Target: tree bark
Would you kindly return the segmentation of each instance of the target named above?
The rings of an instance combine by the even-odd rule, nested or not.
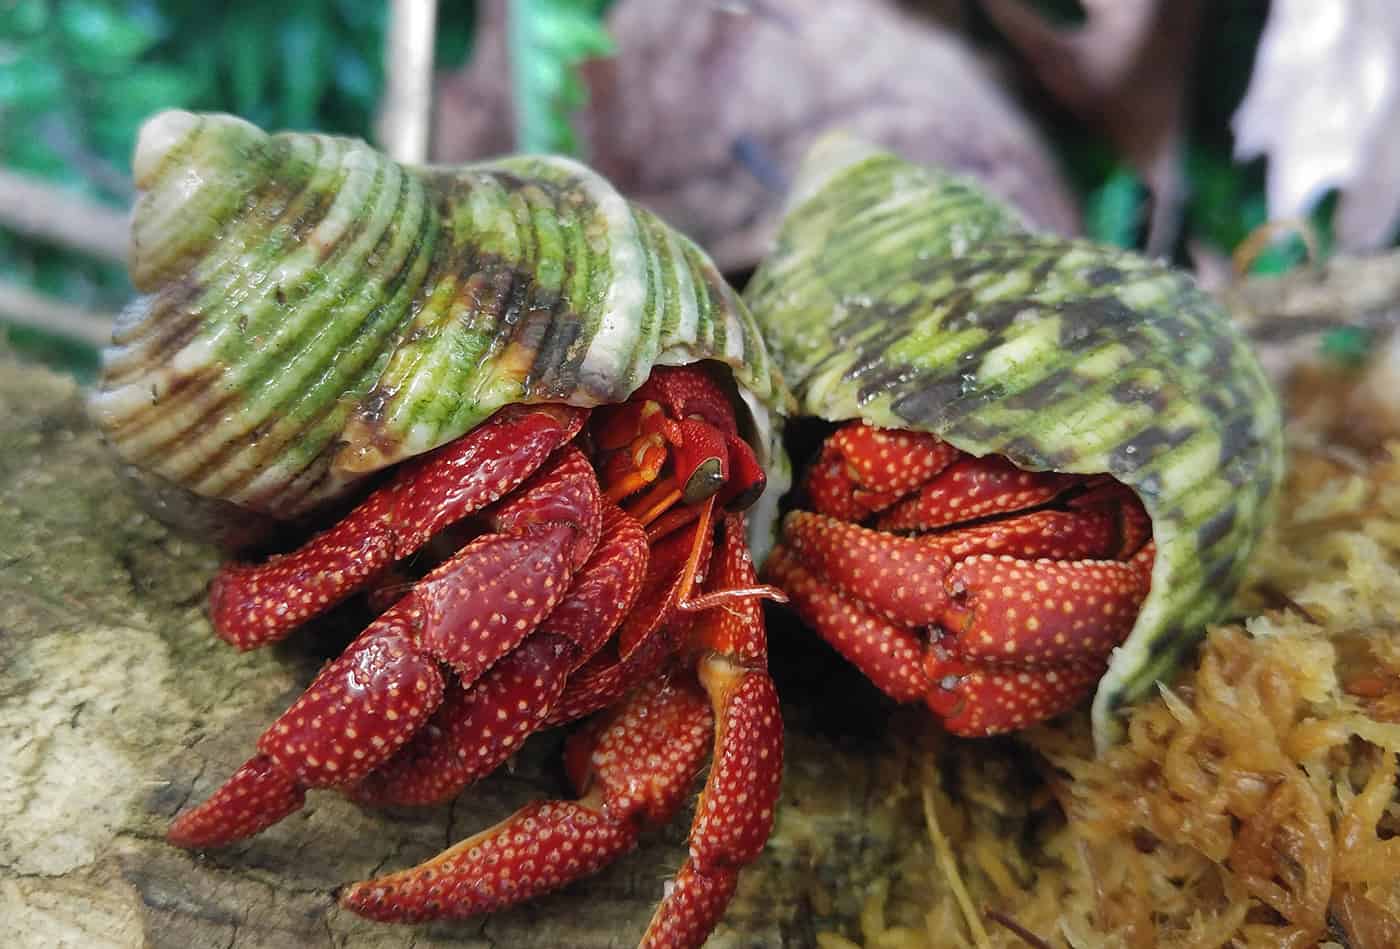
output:
[[[114,470],[84,413],[80,389],[61,376],[9,363],[0,355],[0,677],[0,912],[8,947],[138,947],[612,947],[632,945],[641,936],[665,881],[684,860],[688,814],[602,874],[513,911],[459,923],[403,926],[372,924],[338,908],[336,886],[420,861],[537,797],[565,794],[556,732],[532,740],[513,766],[473,787],[450,805],[424,810],[372,811],[329,792],[311,792],[305,809],[247,843],[201,855],[170,847],[162,838],[172,814],[207,794],[247,757],[259,732],[292,700],[334,648],[332,623],[304,631],[283,646],[240,655],[213,637],[204,613],[205,587],[221,556],[214,548],[177,536],[142,512]],[[848,738],[841,749],[820,735],[822,722],[790,713],[785,792],[777,832],[761,859],[744,873],[739,894],[711,946],[813,945],[817,930],[837,928],[857,915],[869,881],[887,872],[896,851],[892,821],[880,819],[889,759]],[[825,666],[803,669],[800,661],[779,680],[784,690],[827,689]]]

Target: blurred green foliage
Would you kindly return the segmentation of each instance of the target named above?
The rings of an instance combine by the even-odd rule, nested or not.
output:
[[[128,157],[141,120],[159,109],[173,107],[233,111],[264,127],[317,129],[369,138],[383,81],[383,48],[387,14],[386,0],[250,0],[230,5],[191,0],[0,0],[0,164],[47,178],[101,201],[124,207],[132,199]],[[1200,38],[1184,156],[1189,189],[1177,259],[1189,264],[1188,249],[1194,242],[1227,254],[1266,219],[1261,162],[1243,166],[1232,162],[1229,121],[1248,83],[1255,48],[1268,13],[1268,0],[1239,0],[1211,8]],[[518,139],[524,151],[576,151],[567,115],[583,102],[584,90],[572,67],[584,58],[605,54],[612,46],[601,22],[609,0],[512,0],[509,29]],[[1083,197],[1087,230],[1094,238],[1139,247],[1144,236],[1148,200],[1139,178],[1094,134],[1052,113],[1047,119],[1071,179]],[[15,237],[0,228],[0,279],[15,280],[83,306],[112,311],[132,293],[121,267]],[[474,0],[439,0],[437,68],[455,68],[471,53]],[[90,350],[31,331],[14,331],[10,342],[37,357],[86,374],[94,366]],[[1302,260],[1302,243],[1293,239],[1266,250],[1255,263],[1256,272],[1277,272]],[[1084,10],[1078,0],[1032,0],[1064,24],[1080,21]],[[1330,201],[1314,214],[1313,225],[1325,252],[1329,246]]]
[[[382,86],[387,3],[382,0],[249,0],[231,5],[195,0],[0,0],[0,164],[54,181],[100,201],[125,207],[134,195],[127,164],[140,123],[153,112],[170,107],[234,112],[266,128],[314,129],[369,138]],[[609,0],[514,0],[510,41],[517,85],[517,124],[523,146],[531,150],[574,151],[567,113],[584,102],[573,64],[611,49],[601,18]],[[14,280],[85,307],[111,311],[132,293],[122,267],[16,237],[0,228],[0,278]],[[460,66],[469,55],[476,16],[474,0],[439,0],[435,61],[440,70]],[[10,343],[33,357],[88,375],[95,364],[90,350],[28,330],[11,330]]]
[[[614,46],[601,21],[609,0],[512,0],[508,37],[512,56],[512,85],[516,98],[516,144],[521,151],[576,154],[578,145],[567,115],[586,102],[586,91],[574,67],[583,60],[610,54]]]
[[[369,138],[382,84],[386,4],[380,0],[248,0],[230,5],[191,0],[0,0],[0,165],[47,178],[93,198],[123,207],[132,200],[129,157],[140,123],[153,112],[172,107],[235,112],[267,128],[319,129]],[[122,267],[16,237],[0,228],[0,278],[16,280],[75,303],[97,309],[113,310],[132,294]],[[468,54],[475,14],[472,0],[441,0],[436,61],[445,68],[462,63]],[[80,370],[90,368],[91,353],[29,331],[12,331],[10,343],[36,357]]]

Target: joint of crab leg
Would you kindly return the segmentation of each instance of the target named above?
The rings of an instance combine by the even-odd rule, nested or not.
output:
[[[968,660],[1004,662],[1033,666],[1104,657],[1129,634],[1148,591],[1148,578],[1134,564],[1118,561],[1092,561],[1018,560],[1011,557],[985,554],[963,560],[953,568],[946,581],[950,596],[941,623],[956,638],[959,654]]]
[[[843,460],[851,480],[860,489],[876,495],[901,495],[917,488],[931,479],[959,458],[959,451],[931,434],[895,429],[884,429],[859,420],[842,425],[829,438],[825,451]]]
[[[965,737],[986,737],[1022,729],[1055,716],[1075,706],[1092,690],[1105,668],[1103,661],[1071,662],[1038,668],[1006,666],[973,666],[959,660],[943,658],[935,648],[926,655],[925,670],[931,684],[924,698],[929,708],[940,717],[945,731]]]
[[[711,726],[709,707],[697,690],[654,681],[642,686],[606,725],[585,730],[572,737],[571,757],[586,757],[588,773],[578,779],[588,787],[578,802],[550,801],[529,805],[501,823],[462,842],[420,866],[347,887],[340,893],[340,904],[364,916],[389,922],[477,915],[513,905],[597,871],[634,845],[642,824],[668,820],[684,801],[702,762]]]
[[[451,665],[465,685],[470,683],[530,634],[561,599],[570,581],[569,551],[575,535],[566,527],[557,526],[524,538],[494,534],[475,539],[452,560],[456,569],[418,584],[412,595],[422,606],[418,637],[422,650]]]
[[[560,526],[566,527],[576,535],[571,557],[573,570],[581,568],[591,555],[601,534],[603,518],[603,501],[595,473],[583,453],[572,445],[560,451],[548,465],[541,469],[514,494],[488,513],[486,520],[492,530],[502,535],[522,536]]]
[[[808,503],[817,513],[844,521],[860,522],[874,512],[898,500],[898,495],[892,494],[885,496],[874,502],[863,496],[852,479],[842,458],[838,455],[824,452],[807,472],[803,484]]]
[[[907,538],[855,525],[822,514],[794,511],[783,520],[783,540],[796,557],[847,593],[893,621],[910,626],[925,626],[938,620],[948,599],[942,583],[954,561],[946,553],[918,538]]]
[[[517,750],[527,737],[540,727],[563,689],[578,650],[565,638],[547,633],[536,633],[500,660],[469,688],[453,681],[433,718],[395,755],[348,791],[355,800],[376,805],[427,805],[449,800],[470,784],[491,772]]]
[[[641,590],[632,609],[625,614],[612,643],[608,643],[571,676],[564,692],[551,712],[547,724],[556,725],[571,721],[613,704],[622,698],[630,688],[655,676],[675,649],[678,627],[684,625],[688,630],[691,622],[688,618],[677,619],[679,594],[694,537],[679,531],[663,537],[650,548]],[[713,546],[713,532],[704,530],[697,535],[702,546],[701,563],[707,563]]]
[[[810,570],[781,543],[768,558],[767,575],[786,588],[803,620],[894,701],[922,701],[943,719],[945,731],[968,736],[995,735],[1031,725],[1064,711],[1086,696],[1103,673],[1107,648],[1083,658],[1082,649],[1070,649],[1060,661],[1040,648],[1039,660],[1047,665],[1032,665],[1034,649],[1022,643],[1022,627],[978,626],[972,635],[943,630],[935,625],[932,641],[912,629],[888,621]],[[1035,571],[1037,561],[1008,561],[987,557],[994,565],[1018,565],[1018,570]],[[951,582],[955,594],[967,592],[957,587],[965,580],[958,564]],[[1141,564],[1115,564],[1138,572],[1138,584],[1145,585],[1145,571]],[[973,557],[972,572],[987,570]],[[992,636],[990,646],[980,641],[984,630]],[[1003,645],[1009,639],[1016,647],[1010,656]],[[987,592],[1001,592],[1001,585],[986,584]],[[1020,597],[1013,596],[1011,606],[1024,605]],[[1049,583],[1058,589],[1058,579],[1050,574]]]
[[[383,528],[390,496],[376,493],[330,530],[321,534],[297,551],[274,557],[262,564],[228,564],[220,570],[209,586],[210,619],[216,634],[241,652],[278,641],[289,635],[295,628],[381,575],[394,561],[394,538]]]
[[[805,568],[797,556],[784,545],[780,545],[771,552],[764,573],[788,592],[793,607],[816,633],[863,673],[874,685],[897,702],[922,701],[928,689],[928,681],[921,666],[925,648],[924,642],[910,630],[894,624],[843,595],[836,587]]]
[[[458,680],[449,686],[447,697],[431,720],[408,745],[355,788],[354,797],[367,803],[422,804],[446,800],[505,760],[525,737],[540,727],[554,709],[572,671],[597,651],[631,607],[640,589],[647,559],[646,538],[639,525],[612,504],[605,513],[602,539],[585,569],[575,576],[567,594],[537,632],[495,663],[467,691]]]
[[[591,548],[602,528],[603,515],[595,479],[577,450],[567,450],[491,516],[493,525],[521,535],[489,534],[477,538],[436,569],[379,618],[336,660],[324,668],[305,693],[261,737],[257,747],[299,788],[353,785],[391,758],[421,727],[442,701],[444,685],[438,662],[451,664],[463,685],[473,682],[535,630],[567,593],[580,546]],[[566,669],[575,659],[562,656],[559,664]]]
[[[517,488],[581,430],[588,411],[570,406],[553,405],[513,406],[502,409],[483,425],[423,458],[410,462],[394,476],[393,485],[397,491],[394,503],[392,527],[397,544],[396,557],[402,558],[416,550],[443,527],[496,501]]]
[[[736,887],[739,870],[759,856],[771,832],[780,786],[782,767],[782,726],[776,692],[766,672],[735,663],[725,656],[710,655],[701,660],[699,677],[711,699],[716,722],[713,763],[692,824],[688,859],[666,892],[640,944],[645,947],[700,947],[723,915]]]

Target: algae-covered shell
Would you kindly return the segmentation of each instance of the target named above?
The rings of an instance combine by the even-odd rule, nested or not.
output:
[[[1095,734],[1102,745],[1118,734],[1120,708],[1163,680],[1230,600],[1265,520],[1282,473],[1281,420],[1277,401],[1251,351],[1223,311],[1184,275],[1130,253],[1082,241],[1029,233],[1018,216],[963,179],[917,166],[849,139],[835,136],[818,145],[805,164],[775,249],[757,271],[745,295],[799,401],[799,413],[832,421],[862,418],[880,426],[927,431],[974,455],[1001,454],[1024,469],[1109,474],[1136,490],[1152,519],[1157,550],[1151,592],[1128,639],[1115,653],[1094,701]]]
[[[132,166],[141,194],[133,215],[131,275],[142,294],[120,317],[91,408],[113,446],[131,464],[190,491],[281,517],[293,516],[339,494],[370,472],[447,443],[511,402],[563,402],[583,406],[623,401],[658,366],[713,360],[728,366],[749,413],[749,435],[778,494],[786,482],[786,462],[777,442],[777,416],[790,402],[749,313],[701,250],[579,163],[554,157],[514,157],[460,167],[403,167],[355,139],[298,133],[269,134],[233,116],[166,112],[151,118],[142,129]]]

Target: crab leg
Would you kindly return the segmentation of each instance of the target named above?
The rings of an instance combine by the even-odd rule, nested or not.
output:
[[[494,502],[519,485],[580,430],[587,411],[564,406],[542,406],[512,406],[498,412],[484,424],[441,449],[402,468],[389,483],[377,489],[338,524],[314,538],[298,550],[255,565],[231,564],[222,569],[210,587],[210,614],[217,634],[238,649],[246,650],[280,640],[299,625],[369,584],[393,563],[415,551],[443,527]]]
[[[516,646],[550,614],[569,587],[573,572],[590,556],[601,529],[600,491],[585,458],[575,449],[565,448],[558,459],[491,515],[490,525],[498,531],[473,540],[367,628],[342,656],[324,668],[304,694],[259,738],[258,753],[207,801],[175,820],[168,834],[170,841],[186,847],[219,846],[255,833],[299,808],[306,788],[341,786],[358,782],[400,750],[442,700],[444,685],[437,663],[449,663],[463,682],[469,683]]]
[[[881,512],[875,524],[883,530],[927,529],[1030,508],[1049,501],[1083,481],[1078,476],[1044,472],[1022,471],[1000,456],[970,457],[960,459],[940,472],[912,495]]]
[[[921,486],[957,459],[961,453],[946,443],[929,434],[879,428],[862,422],[852,422],[838,428],[825,442],[820,458],[806,476],[806,489],[813,507],[820,512],[846,520],[859,521],[893,503],[904,494]]]
[[[806,622],[896,701],[923,700],[945,719],[945,728],[959,734],[995,734],[1055,715],[1079,701],[1102,672],[1107,655],[1131,628],[1150,583],[1151,544],[1130,561],[1022,559],[972,552],[987,544],[1033,556],[1047,552],[1100,554],[1119,545],[1119,532],[1093,521],[1081,532],[1061,530],[1057,512],[1037,512],[1012,521],[970,529],[948,538],[898,538],[815,514],[793,513],[784,524],[785,543],[775,550],[767,565],[769,576],[784,587]],[[948,551],[971,555],[953,562]]]
[[[477,779],[494,770],[529,735],[543,726],[573,670],[597,651],[634,602],[640,590],[647,559],[646,537],[639,523],[611,504],[604,514],[602,539],[585,568],[575,577],[568,593],[537,631],[495,664],[469,688],[458,681],[448,685],[446,698],[426,726],[402,750],[350,791],[356,799],[373,804],[430,804],[449,799]]]
[[[766,649],[758,604],[752,597],[700,615],[690,643],[700,654],[699,677],[704,692],[683,677],[645,680],[618,712],[583,729],[569,740],[565,766],[581,797],[575,802],[538,802],[417,867],[347,887],[340,896],[341,905],[374,919],[397,921],[470,916],[515,904],[594,872],[633,846],[642,827],[667,822],[683,803],[702,764],[707,739],[714,724],[714,762],[692,826],[690,855],[656,911],[641,945],[652,947],[699,947],[719,919],[735,888],[739,868],[756,857],[770,833],[781,773],[781,725],[775,692],[766,671]],[[753,587],[756,582],[743,542],[743,517],[730,515],[711,587]]]
[[[952,587],[947,583],[956,564],[980,555],[996,554],[1026,560],[1048,558],[1073,561],[1109,557],[1120,545],[1112,514],[1104,511],[1067,512],[1041,511],[958,530],[952,534],[902,537],[811,512],[793,511],[783,521],[783,543],[806,565],[890,620],[908,626],[925,626],[940,622],[951,603]]]
[[[703,566],[708,563],[713,548],[712,531],[676,531],[666,536],[651,549],[647,572],[635,608],[626,615],[616,634],[615,643],[598,652],[571,677],[563,694],[550,712],[547,724],[556,725],[571,722],[615,703],[641,681],[659,671],[674,649],[673,625],[684,582],[685,566],[693,553]]]
[[[759,599],[751,596],[701,613],[691,633],[691,646],[699,652],[698,677],[710,700],[716,724],[712,765],[692,823],[689,855],[653,917],[641,945],[645,947],[692,947],[701,945],[722,916],[735,890],[740,869],[758,857],[771,832],[782,774],[782,722],[775,687],[767,672],[767,645]],[[753,588],[758,584],[744,538],[744,516],[732,513],[723,518],[721,542],[708,588],[723,590]]]
[[[577,801],[546,801],[530,804],[497,825],[463,841],[423,864],[383,877],[346,886],[339,895],[340,904],[371,919],[402,922],[443,918],[462,918],[514,905],[593,873],[633,847],[644,824],[666,822],[683,803],[702,764],[711,724],[709,709],[697,688],[651,679],[602,727],[588,728],[572,737],[567,752],[570,775],[582,795]]]

